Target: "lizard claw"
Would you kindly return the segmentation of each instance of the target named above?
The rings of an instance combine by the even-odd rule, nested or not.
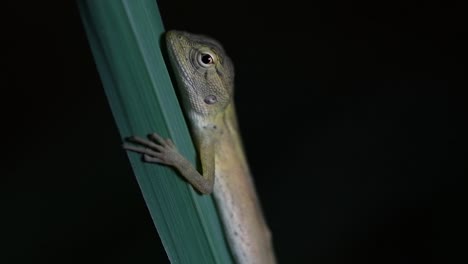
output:
[[[123,146],[124,149],[138,153],[143,154],[143,160],[146,162],[163,164],[173,166],[177,165],[177,161],[180,160],[181,156],[178,151],[174,143],[169,139],[165,139],[156,133],[153,133],[147,136],[150,140],[135,136],[128,137],[126,140],[135,144],[135,145],[124,143]]]

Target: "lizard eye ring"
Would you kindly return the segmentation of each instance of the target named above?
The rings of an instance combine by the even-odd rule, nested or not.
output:
[[[213,104],[217,102],[217,97],[214,95],[207,95],[209,96],[205,97],[204,102],[207,104]]]
[[[209,67],[215,64],[215,59],[213,55],[207,52],[203,52],[198,55],[198,62],[199,62],[201,66],[205,67]]]

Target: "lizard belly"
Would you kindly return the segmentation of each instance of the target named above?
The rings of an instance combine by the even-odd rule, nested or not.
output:
[[[232,252],[238,264],[243,264],[270,264],[275,263],[271,240],[270,232],[264,220],[260,205],[256,195],[255,188],[242,152],[237,147],[231,144],[221,144],[217,151],[216,160],[216,164],[221,166],[216,166],[216,176],[214,186],[214,196],[223,221],[225,233]],[[222,141],[227,143],[230,141]]]

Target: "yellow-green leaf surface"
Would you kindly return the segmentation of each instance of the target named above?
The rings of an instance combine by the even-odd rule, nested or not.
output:
[[[195,152],[163,58],[160,46],[164,30],[155,0],[78,0],[81,16],[104,88],[115,120],[122,138],[132,135],[143,136],[155,131],[163,136],[173,139],[182,154],[195,164]],[[163,166],[143,163],[139,154],[129,153],[129,159],[149,210],[169,258],[172,263],[233,263],[222,232],[222,227],[216,212],[212,197],[199,195],[171,169]]]

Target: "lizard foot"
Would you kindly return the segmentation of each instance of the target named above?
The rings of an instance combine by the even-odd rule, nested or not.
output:
[[[126,143],[123,144],[123,148],[127,150],[143,154],[144,161],[152,163],[158,163],[173,166],[177,165],[177,162],[180,160],[181,156],[172,140],[162,138],[159,134],[153,133],[148,136],[149,140],[136,136],[132,136],[126,139],[126,140],[137,145],[133,145]]]

